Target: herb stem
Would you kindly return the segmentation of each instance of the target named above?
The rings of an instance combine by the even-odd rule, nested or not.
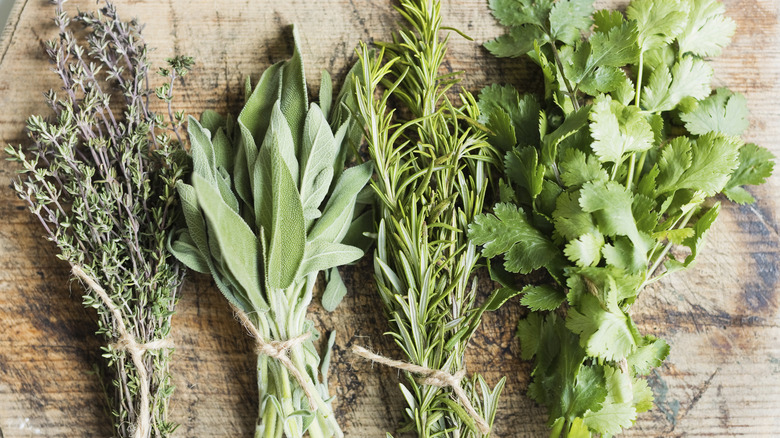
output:
[[[574,90],[569,80],[565,76],[562,62],[560,58],[558,50],[555,43],[555,40],[551,38],[552,43],[550,45],[557,65],[573,105],[574,110],[577,111],[580,109],[579,101],[576,98],[576,90]]]

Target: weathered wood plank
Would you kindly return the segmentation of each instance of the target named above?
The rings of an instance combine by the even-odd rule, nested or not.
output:
[[[641,418],[627,436],[773,436],[780,427],[780,304],[778,278],[780,178],[776,177],[753,191],[760,202],[754,206],[726,205],[697,266],[647,290],[633,311],[643,330],[666,338],[673,346],[670,359],[650,377],[658,407]],[[4,161],[0,166],[0,338],[0,437],[109,436],[110,430],[98,383],[88,373],[100,360],[92,313],[81,308],[79,289],[69,290],[67,269],[57,258],[31,215],[7,187],[15,166]],[[339,77],[347,70],[358,40],[385,39],[398,19],[389,1],[334,0],[277,2],[268,0],[118,0],[120,13],[147,22],[145,37],[158,50],[151,55],[156,62],[179,52],[197,57],[197,67],[180,87],[177,106],[195,115],[206,109],[237,112],[241,103],[242,80],[290,54],[288,23],[300,25],[309,82],[316,85],[321,67]],[[172,406],[173,416],[181,424],[178,437],[248,436],[255,417],[256,394],[251,343],[207,277],[189,276],[174,322],[177,351],[173,365],[177,387]],[[380,437],[402,419],[398,372],[365,364],[344,353],[351,343],[361,343],[391,355],[399,353],[383,333],[388,328],[372,285],[370,263],[346,269],[350,293],[336,313],[326,314],[316,305],[312,310],[319,329],[339,329],[331,370],[338,411],[348,437]],[[748,139],[766,146],[780,156],[780,5],[774,0],[726,0],[727,11],[740,25],[733,43],[715,63],[715,83],[746,94],[752,117]],[[18,0],[0,46],[0,142],[22,142],[25,117],[45,110],[39,93],[58,84],[44,58],[40,44],[55,34],[45,0]],[[519,360],[513,329],[523,310],[514,302],[487,317],[472,345],[468,370],[483,373],[491,384],[506,374],[508,380],[496,423],[495,437],[534,437],[545,435],[544,412],[524,395],[530,366]],[[453,36],[448,65],[454,70],[467,70],[464,85],[473,91],[491,82],[511,83],[530,91],[539,85],[539,77],[527,61],[491,59],[478,44],[500,33],[482,0],[444,0],[445,22],[472,35],[474,43]],[[93,0],[69,2],[70,10],[93,8]],[[626,5],[625,0],[598,1],[599,6]],[[484,280],[480,285],[486,294],[491,286]]]

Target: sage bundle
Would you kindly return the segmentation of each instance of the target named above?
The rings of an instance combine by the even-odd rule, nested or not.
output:
[[[458,73],[441,73],[449,36],[440,39],[441,25],[440,2],[431,0],[403,0],[398,9],[408,26],[395,34],[392,43],[379,43],[380,51],[376,55],[363,45],[360,51],[363,68],[356,82],[359,114],[377,174],[372,184],[378,198],[377,247],[374,254],[374,271],[378,292],[387,314],[393,338],[407,357],[407,361],[396,361],[355,348],[355,354],[406,371],[407,383],[399,386],[407,403],[408,423],[399,432],[415,431],[419,437],[449,436],[458,437],[480,437],[489,436],[504,378],[492,390],[479,374],[465,380],[464,355],[470,338],[479,325],[484,311],[498,308],[506,298],[495,294],[478,307],[475,270],[479,257],[476,247],[466,239],[468,224],[482,211],[489,185],[489,170],[498,164],[497,153],[474,123],[480,112],[472,95],[464,90],[459,96],[459,106],[447,94],[458,81]],[[397,100],[399,107],[391,107],[391,100]],[[375,93],[380,84],[385,89],[379,94]]]
[[[269,67],[252,90],[248,80],[246,102],[236,121],[207,111],[199,122],[191,117],[188,124],[193,165],[190,183],[179,182],[177,186],[187,226],[178,231],[171,245],[172,253],[193,270],[210,274],[258,345],[257,379],[260,405],[255,437],[301,437],[306,433],[313,438],[343,436],[332,410],[327,373],[334,336],[332,332],[322,358],[315,347],[318,334],[306,317],[320,271],[327,271],[329,280],[322,298],[325,309],[333,309],[347,291],[335,266],[351,263],[364,254],[356,245],[362,240],[359,225],[370,219],[370,212],[359,214],[364,205],[357,199],[373,172],[370,162],[344,169],[363,132],[350,120],[348,106],[353,100],[349,81],[332,105],[332,85],[327,71],[323,74],[318,103],[309,103],[301,55],[296,34],[293,58]]]
[[[168,403],[173,390],[169,368],[172,345],[170,339],[171,319],[185,272],[166,250],[167,236],[177,218],[174,186],[182,174],[185,161],[178,132],[184,115],[171,109],[174,80],[185,75],[192,65],[192,58],[178,57],[169,60],[169,68],[159,70],[168,82],[156,89],[150,89],[150,66],[139,22],[121,20],[111,2],[96,12],[81,12],[72,19],[63,9],[64,0],[54,1],[59,38],[46,44],[46,52],[62,82],[62,92],[48,91],[45,101],[54,113],[53,117],[31,116],[26,124],[31,143],[27,148],[7,147],[6,152],[24,167],[12,186],[43,225],[47,238],[58,246],[58,258],[70,263],[74,276],[87,285],[82,304],[97,311],[98,334],[108,342],[102,349],[108,365],[108,396],[116,436],[138,438],[167,437],[177,426],[168,420]],[[152,111],[150,98],[156,96],[168,106],[168,118]],[[86,29],[85,41],[75,38],[73,26]]]

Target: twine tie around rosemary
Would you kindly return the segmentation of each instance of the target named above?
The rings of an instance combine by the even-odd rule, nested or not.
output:
[[[297,369],[288,355],[288,351],[297,346],[302,344],[311,336],[310,332],[282,341],[267,341],[251,321],[246,313],[231,303],[231,306],[242,325],[247,329],[255,340],[256,344],[256,352],[267,356],[277,360],[284,368],[286,368],[295,379],[303,390],[309,402],[310,409],[317,412],[318,406],[315,395],[316,390],[310,381],[304,377],[302,373]]]
[[[406,362],[390,359],[372,352],[360,346],[353,346],[351,351],[355,354],[365,359],[387,366],[420,375],[424,378],[419,382],[424,385],[433,386],[442,388],[451,387],[458,400],[467,412],[474,420],[478,428],[483,435],[487,435],[491,431],[488,423],[481,417],[473,406],[461,384],[462,379],[465,377],[466,372],[465,367],[453,374],[440,370],[432,369],[422,366]]]
[[[113,344],[114,348],[125,351],[129,354],[137,371],[139,380],[140,402],[138,418],[134,434],[135,438],[145,438],[151,435],[151,430],[149,402],[150,395],[148,374],[142,357],[146,351],[173,347],[173,343],[167,339],[151,341],[147,343],[139,343],[129,332],[125,324],[119,309],[113,302],[107,293],[95,280],[85,273],[79,265],[72,265],[72,273],[92,289],[111,312],[115,321],[115,328],[119,336],[117,342]]]

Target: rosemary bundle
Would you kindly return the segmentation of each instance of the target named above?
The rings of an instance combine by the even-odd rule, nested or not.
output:
[[[255,437],[302,437],[306,432],[312,438],[344,436],[332,412],[327,376],[331,348],[335,339],[332,332],[322,358],[313,344],[319,336],[306,316],[320,271],[327,271],[329,281],[322,298],[324,308],[332,310],[347,291],[335,267],[353,262],[362,256],[360,226],[371,214],[356,214],[364,207],[357,199],[373,172],[369,162],[344,170],[351,151],[361,141],[362,131],[349,118],[348,104],[353,101],[349,81],[332,106],[332,85],[328,72],[323,72],[319,103],[309,103],[297,33],[292,59],[268,67],[253,90],[247,80],[247,101],[237,120],[206,111],[200,123],[191,117],[188,124],[193,165],[190,185],[180,181],[177,185],[187,226],[178,231],[170,249],[191,269],[211,275],[239,318],[257,341],[259,409]]]
[[[390,360],[356,347],[355,352],[366,358],[407,371],[407,384],[399,385],[408,405],[406,412],[409,422],[400,432],[414,431],[420,436],[480,437],[489,435],[504,378],[492,390],[479,374],[465,380],[464,356],[469,339],[479,325],[483,311],[499,307],[507,297],[497,294],[478,307],[476,301],[476,278],[472,275],[480,256],[467,237],[467,226],[482,210],[488,188],[488,170],[497,164],[497,152],[487,143],[485,134],[473,125],[479,113],[473,96],[464,90],[460,95],[461,105],[456,105],[447,94],[458,81],[458,73],[441,73],[449,36],[440,39],[441,23],[440,2],[432,0],[403,0],[397,9],[409,25],[395,34],[393,42],[377,44],[382,50],[376,55],[363,45],[360,50],[363,69],[356,82],[359,112],[377,174],[372,184],[378,198],[377,247],[374,254],[374,269],[378,292],[387,313],[393,338],[407,356],[408,363]],[[385,89],[380,95],[375,92],[380,85]],[[391,100],[402,104],[391,109]]]
[[[169,368],[172,345],[169,339],[171,320],[184,272],[166,250],[168,234],[177,217],[174,185],[182,174],[184,157],[178,132],[184,115],[171,109],[174,80],[186,74],[193,61],[188,57],[169,59],[170,68],[159,70],[168,82],[155,90],[149,89],[150,69],[140,23],[121,21],[111,2],[95,13],[80,13],[72,19],[63,9],[64,0],[55,3],[59,39],[48,42],[45,49],[63,83],[61,94],[49,90],[45,100],[54,112],[54,117],[31,116],[26,127],[32,143],[28,148],[6,148],[7,153],[24,167],[13,187],[45,228],[48,239],[58,245],[58,257],[71,265],[74,275],[89,286],[83,298],[84,305],[97,310],[99,334],[109,342],[103,349],[112,383],[108,395],[116,436],[140,438],[168,436],[177,426],[168,420],[168,402],[173,390]],[[154,94],[168,104],[168,120],[151,110],[150,99]],[[72,29],[75,22],[86,30],[86,41],[78,41]]]

